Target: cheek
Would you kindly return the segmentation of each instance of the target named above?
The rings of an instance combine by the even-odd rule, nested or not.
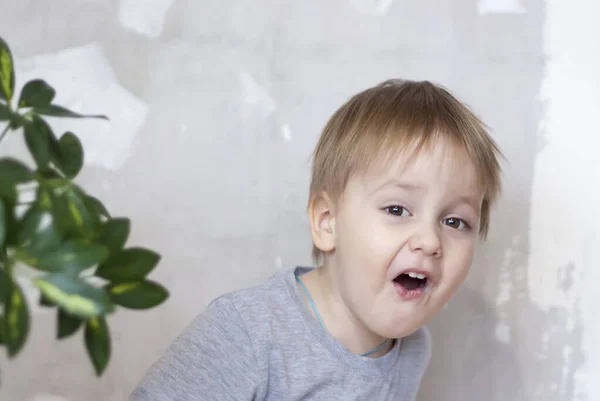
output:
[[[453,281],[449,284],[454,287],[460,285],[468,273],[472,264],[474,252],[474,244],[461,244],[461,247],[456,247],[447,255],[445,272],[450,280]]]
[[[380,216],[370,214],[369,218],[353,222],[352,226],[344,227],[344,237],[341,242],[345,248],[343,253],[353,254],[353,257],[363,260],[368,260],[374,263],[379,263],[384,259],[391,259],[398,250],[399,238],[398,232],[390,224],[386,224]]]
[[[388,282],[389,270],[392,265],[399,254],[402,242],[398,240],[399,234],[382,228],[381,225],[366,225],[363,230],[356,231],[353,235],[353,240],[344,244],[343,261],[362,288],[369,288],[378,291],[381,287],[383,282]]]

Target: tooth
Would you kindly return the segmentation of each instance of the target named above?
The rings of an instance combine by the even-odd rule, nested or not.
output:
[[[417,273],[413,272],[409,272],[408,275],[412,278],[417,278]]]
[[[417,274],[416,277],[420,279],[425,279],[426,276],[423,274]]]

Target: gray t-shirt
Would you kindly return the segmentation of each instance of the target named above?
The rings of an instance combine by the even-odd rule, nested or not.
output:
[[[306,273],[310,269],[298,267],[277,272],[260,285],[232,292],[215,299],[183,332],[170,346],[166,352],[149,370],[139,385],[130,396],[129,401],[273,401],[312,400],[413,401],[431,354],[431,339],[427,329],[423,328],[396,342],[392,350],[378,359],[353,354],[325,330],[313,316],[296,284],[295,275]]]

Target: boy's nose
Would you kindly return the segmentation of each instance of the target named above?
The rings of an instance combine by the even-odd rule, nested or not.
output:
[[[412,251],[417,252],[423,252],[425,255],[437,258],[441,257],[441,243],[438,229],[429,225],[423,224],[413,234],[409,241],[409,245]]]

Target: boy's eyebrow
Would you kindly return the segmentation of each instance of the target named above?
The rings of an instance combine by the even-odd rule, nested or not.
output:
[[[413,191],[424,190],[423,186],[407,182],[404,182],[394,178],[392,178],[385,181],[381,184],[376,187],[371,193],[375,193],[385,187],[392,186],[398,187],[409,190]]]

